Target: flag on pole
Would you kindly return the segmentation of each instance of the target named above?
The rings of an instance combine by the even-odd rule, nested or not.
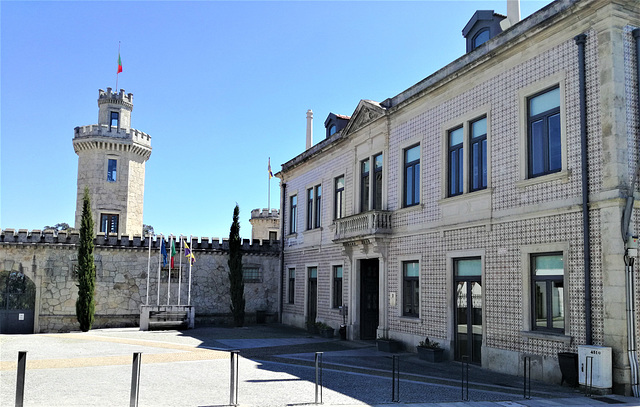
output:
[[[270,162],[270,158],[269,157],[268,166],[269,179],[273,177],[273,174],[271,168]]]
[[[185,256],[188,260],[189,259],[191,265],[195,263],[196,261],[194,254],[192,252],[189,247],[187,243],[186,242],[184,243],[185,249]]]
[[[167,253],[165,245],[165,241],[162,237],[161,244],[161,252],[163,260],[163,266],[166,266],[167,264]]]
[[[123,70],[121,61],[120,52],[118,58],[118,63],[117,74],[121,73]]]
[[[175,247],[174,241],[172,238],[171,243],[171,251],[170,255],[171,261],[170,259],[171,264],[171,268],[174,268],[174,260],[176,252]]]

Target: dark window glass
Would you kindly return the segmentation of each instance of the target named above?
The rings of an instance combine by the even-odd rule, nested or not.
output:
[[[343,270],[343,266],[334,266],[333,269],[333,308],[337,308],[342,306],[342,294]]]
[[[448,149],[449,149],[448,177],[449,189],[449,196],[461,195],[463,191],[463,142],[464,134],[463,127],[460,127],[453,130],[449,131]]]
[[[117,180],[117,160],[115,159],[108,159],[107,181],[112,182],[118,181]]]
[[[335,192],[334,209],[335,219],[343,218],[344,214],[344,176],[340,176],[335,179]]]
[[[560,106],[560,89],[557,87],[534,96],[528,99],[528,174],[530,178],[561,171],[562,166],[561,151]]]
[[[542,330],[564,332],[565,315],[564,308],[564,266],[562,253],[553,253],[549,254],[537,255],[531,257],[532,283],[532,326],[534,330]]]
[[[365,212],[369,210],[369,183],[370,163],[369,158],[361,162],[361,202],[360,211]]]
[[[314,194],[313,188],[307,189],[307,230],[309,230],[313,229],[313,220],[314,222],[313,215],[313,192]]]
[[[278,240],[277,237],[277,232],[275,231],[269,231],[269,239],[270,241],[274,241]]]
[[[418,317],[419,315],[419,263],[416,261],[403,262],[403,316]]]
[[[406,207],[419,204],[420,198],[420,146],[416,144],[416,146],[409,148],[404,151],[404,206]]]
[[[477,120],[471,123],[470,128],[471,133],[470,136],[470,167],[471,171],[470,176],[470,192],[487,188],[487,121],[486,117]]]
[[[474,49],[486,42],[490,39],[490,34],[489,29],[485,29],[478,32],[473,39],[473,49]]]
[[[288,303],[292,304],[294,303],[295,291],[295,271],[294,267],[289,269],[288,282]]]
[[[290,233],[293,233],[292,234],[297,232],[297,195],[293,195],[295,196],[291,196],[290,201],[291,199],[290,208]]]
[[[382,197],[383,161],[383,154],[379,154],[373,158],[374,164],[374,171],[373,194],[373,209],[380,210],[382,209]]]
[[[110,115],[110,126],[109,130],[111,131],[112,128],[115,128],[117,130],[119,127],[119,112],[111,112]]]
[[[118,234],[118,225],[119,215],[115,214],[101,214],[100,231],[101,232],[112,234]]]
[[[246,267],[248,268],[243,268],[243,281],[247,283],[251,283],[262,282],[262,280],[259,268],[251,267]]]
[[[315,187],[315,227],[318,228],[321,226],[321,219],[322,207],[321,203],[322,201],[321,197],[322,193],[322,187],[323,186],[319,185]]]

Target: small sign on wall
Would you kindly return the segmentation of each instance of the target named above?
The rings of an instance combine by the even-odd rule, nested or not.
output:
[[[24,320],[24,316],[25,314],[23,313],[19,313],[19,321],[23,321]]]
[[[396,306],[396,293],[394,292],[390,292],[389,295],[389,305],[392,306]]]

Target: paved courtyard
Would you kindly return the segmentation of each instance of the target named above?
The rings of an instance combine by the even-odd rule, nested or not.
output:
[[[79,333],[24,335],[0,335],[0,406],[12,406],[15,402],[17,356],[19,351],[28,351],[24,406],[129,406],[133,352],[142,352],[139,406],[224,406],[230,403],[230,350],[240,350],[238,400],[241,406],[295,406],[315,403],[315,352],[323,352],[323,387],[321,396],[323,404],[333,406],[361,406],[386,404],[420,406],[519,406],[608,405],[633,406],[640,405],[637,399],[613,395],[602,398],[587,398],[573,388],[532,382],[532,400],[524,400],[522,392],[522,378],[494,373],[470,365],[469,373],[469,401],[463,403],[460,385],[461,367],[457,362],[430,363],[419,360],[414,353],[399,353],[401,377],[399,403],[392,403],[391,354],[377,351],[373,342],[343,341],[312,336],[303,331],[275,324],[240,328],[201,328],[184,331],[154,331],[142,332],[136,329],[108,329]]]

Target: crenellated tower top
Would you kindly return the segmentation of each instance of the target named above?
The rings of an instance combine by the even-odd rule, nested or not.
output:
[[[120,89],[120,93],[112,92],[112,88],[108,87],[106,91],[99,89],[99,96],[98,100],[99,112],[98,124],[102,126],[106,126],[111,130],[119,131],[120,129],[127,130],[131,128],[131,114],[133,107],[133,93],[125,94],[125,89]]]

